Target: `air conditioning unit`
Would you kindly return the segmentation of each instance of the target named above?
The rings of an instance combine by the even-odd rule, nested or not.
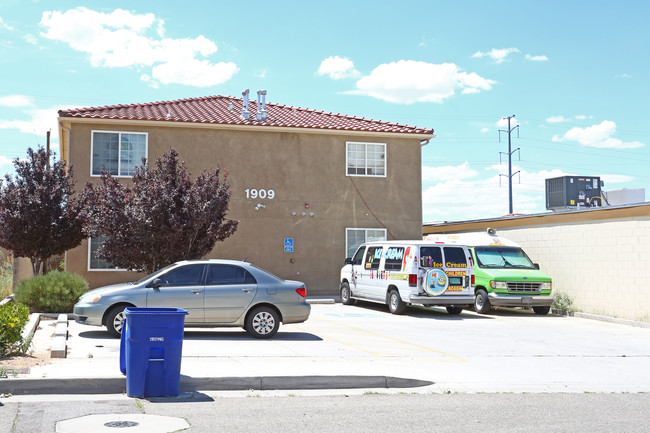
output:
[[[546,179],[546,209],[551,210],[562,210],[586,207],[598,207],[603,206],[602,191],[604,184],[598,176],[563,176],[555,178]]]

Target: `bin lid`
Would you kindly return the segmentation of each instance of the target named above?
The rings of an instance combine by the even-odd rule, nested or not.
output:
[[[179,308],[156,308],[134,307],[128,307],[124,309],[126,316],[133,315],[143,315],[147,314],[158,315],[185,315],[189,314],[187,310]]]

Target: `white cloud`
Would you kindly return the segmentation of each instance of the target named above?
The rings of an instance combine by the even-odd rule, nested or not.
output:
[[[32,99],[30,96],[20,95],[9,95],[0,97],[0,106],[11,107],[24,107],[32,105]]]
[[[354,78],[360,76],[360,72],[355,69],[354,64],[350,59],[337,56],[330,56],[322,61],[317,72],[318,75],[328,75],[332,79]]]
[[[526,60],[537,62],[547,61],[550,59],[545,55],[535,55],[535,56],[528,54],[525,55]]]
[[[0,119],[0,129],[16,129],[23,133],[34,134],[41,136],[45,136],[48,130],[54,131],[58,130],[57,112],[62,109],[73,108],[66,106],[57,106],[45,109],[24,109],[20,114],[27,118],[27,120],[21,119],[20,120],[16,119],[12,120]]]
[[[7,165],[13,164],[11,163],[14,162],[10,159],[4,156],[0,155],[0,167]]]
[[[458,166],[422,166],[422,181],[441,181],[449,179],[465,179],[475,177],[478,173],[474,170],[470,168],[468,161]]]
[[[626,175],[612,175],[604,174],[599,176],[604,183],[607,185],[614,183],[630,183],[634,181],[635,179],[634,177]]]
[[[425,185],[423,189],[423,215],[424,221],[458,221],[498,217],[507,214],[509,210],[507,177],[498,176],[501,171],[505,171],[505,165],[495,165],[487,169],[488,177],[480,176],[460,178],[450,171],[446,178],[440,178],[437,183]],[[513,177],[513,213],[531,214],[546,212],[545,203],[545,179],[567,175],[560,170],[533,172],[528,172],[518,167],[513,167],[513,171],[521,170],[521,175]],[[463,163],[461,172],[466,173],[475,172]]]
[[[479,132],[482,133],[486,133],[491,131],[491,129],[490,128],[484,127],[485,128],[481,128]]]
[[[511,48],[497,49],[493,48],[493,49],[487,52],[483,52],[479,51],[472,55],[472,58],[479,58],[488,57],[495,61],[495,63],[499,64],[504,62],[510,54],[521,52],[519,49],[512,47]]]
[[[555,116],[551,116],[546,119],[546,122],[551,123],[561,123],[569,121],[570,119],[562,115],[557,115]]]
[[[506,118],[501,118],[496,122],[496,126],[500,128],[507,128],[508,126],[508,119]],[[519,120],[515,117],[510,118],[510,128],[512,128],[520,124]]]
[[[7,30],[12,31],[15,29],[9,25],[0,17],[0,28],[3,29]]]
[[[632,75],[625,73],[621,74],[616,76],[617,78],[628,79],[632,78]]]
[[[619,139],[610,137],[616,133],[616,124],[612,121],[605,120],[599,124],[584,128],[575,127],[566,132],[563,136],[556,135],[552,137],[553,142],[576,141],[581,145],[585,147],[600,148],[625,149],[639,148],[646,145],[638,141],[624,142]]]
[[[150,78],[166,84],[182,84],[200,87],[220,84],[230,79],[239,70],[234,63],[212,63],[208,60],[199,58],[210,56],[218,51],[215,43],[201,35],[195,38],[174,39],[164,38],[164,21],[156,18],[154,14],[137,14],[121,9],[108,13],[98,12],[82,7],[63,12],[53,11],[44,12],[40,24],[44,31],[41,35],[50,39],[67,43],[72,49],[90,54],[90,65],[97,67],[152,67]]]
[[[436,64],[410,60],[400,60],[400,61],[379,65],[367,76],[362,77],[356,84],[357,90],[346,93],[365,95],[393,103],[410,104],[417,102],[427,102],[442,103],[447,99],[455,95],[458,89],[464,94],[477,93],[483,90],[490,90],[495,81],[481,77],[474,73],[462,72],[458,66],[450,63]]]

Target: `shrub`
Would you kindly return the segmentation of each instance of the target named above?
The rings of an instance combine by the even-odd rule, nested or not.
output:
[[[0,306],[0,358],[14,354],[21,351],[24,347],[22,335],[22,331],[29,319],[29,310],[27,306],[23,304],[10,302]]]
[[[0,300],[4,299],[9,296],[12,292],[13,280],[13,261],[11,257],[6,257],[0,251]]]
[[[573,304],[573,298],[566,293],[562,292],[554,292],[553,297],[554,297],[552,307],[553,309],[566,311],[571,312],[577,311]]]
[[[83,278],[78,275],[66,272],[53,271],[45,275],[36,276],[29,280],[24,280],[19,283],[15,290],[15,300],[26,304],[34,311],[45,313],[67,313],[72,312],[74,304],[78,301],[79,297],[88,290],[88,284]]]

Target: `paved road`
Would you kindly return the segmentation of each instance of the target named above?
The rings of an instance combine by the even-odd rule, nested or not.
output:
[[[99,425],[93,420],[85,420],[81,433],[113,431],[125,432],[142,431],[156,433],[169,431],[163,427],[150,427],[139,430],[132,428],[107,428],[102,425],[105,420],[135,420],[146,426],[138,416],[142,414],[183,418],[187,421],[191,433],[249,432],[255,431],[291,433],[320,432],[412,432],[435,431],[466,433],[472,431],[527,432],[562,432],[581,433],[649,431],[648,420],[649,394],[438,394],[381,394],[306,396],[301,393],[290,395],[254,393],[249,397],[230,398],[223,393],[217,395],[197,394],[194,398],[172,399],[161,399],[157,401],[135,400],[124,397],[113,400],[93,401],[27,401],[7,403],[0,407],[0,431],[16,433],[50,433],[55,431],[57,422],[93,414],[111,414]]]
[[[497,314],[486,316],[464,311],[460,316],[449,316],[445,310],[411,309],[403,316],[391,315],[380,305],[347,306],[337,305],[313,305],[311,318],[303,324],[283,326],[275,338],[268,341],[253,340],[241,329],[186,329],[180,374],[190,377],[210,377],[338,375],[372,375],[418,379],[433,382],[430,392],[650,392],[650,329],[577,318],[535,315],[526,311],[502,310]],[[121,377],[118,367],[119,340],[110,338],[102,329],[71,323],[68,358],[32,370],[31,377],[67,378],[84,377]]]

